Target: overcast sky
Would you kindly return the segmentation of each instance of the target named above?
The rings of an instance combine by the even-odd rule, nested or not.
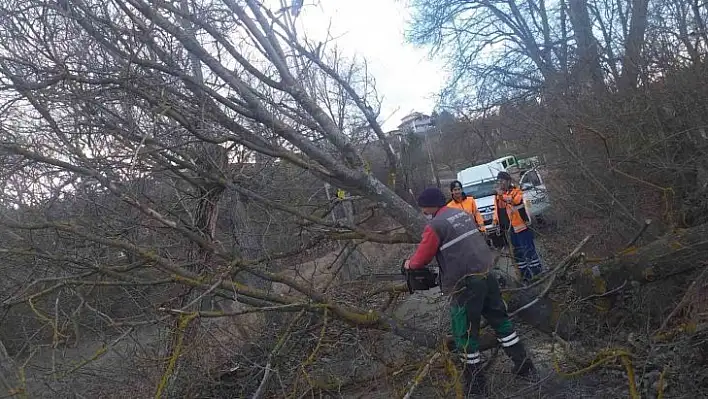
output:
[[[370,73],[375,77],[379,94],[384,97],[381,119],[389,118],[383,124],[384,130],[391,130],[396,128],[402,117],[413,111],[430,113],[434,106],[434,94],[438,93],[444,82],[443,65],[440,61],[428,59],[426,50],[417,48],[404,42],[404,29],[409,16],[406,10],[406,0],[317,0],[318,5],[313,5],[312,0],[305,0],[305,6],[300,15],[301,23],[306,27],[308,37],[313,39],[323,37],[331,23],[331,31],[337,39],[337,45],[350,55],[357,55],[367,59]]]

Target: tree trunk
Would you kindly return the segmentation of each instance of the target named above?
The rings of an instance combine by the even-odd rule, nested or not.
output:
[[[620,85],[620,90],[631,90],[636,87],[637,79],[639,76],[641,61],[641,51],[644,44],[647,24],[648,0],[632,0],[632,12],[628,36],[625,42],[625,52],[623,57],[622,66],[623,67]]]
[[[618,256],[593,266],[584,266],[569,276],[568,280],[579,298],[588,298],[596,303],[597,307],[603,314],[610,310],[616,295],[609,295],[634,285],[660,281],[679,274],[688,272],[699,267],[704,267],[701,262],[708,257],[708,223],[691,228],[680,230],[668,234],[642,247],[631,247]],[[572,313],[563,304],[543,297],[534,305],[519,313],[518,317],[526,323],[544,332],[556,332],[561,338],[570,339],[577,332],[575,320],[585,316]],[[533,301],[539,293],[539,289],[508,293],[506,297],[510,313]]]
[[[592,25],[587,6],[587,0],[569,0],[568,3],[569,8],[568,13],[573,29],[577,47],[578,57],[575,66],[575,73],[578,85],[582,91],[584,85],[589,85],[596,92],[600,92],[604,91],[605,87],[602,70],[600,65],[597,41],[593,34]]]
[[[620,255],[594,266],[585,266],[569,276],[570,283],[579,298],[589,298],[597,304],[602,314],[611,309],[615,295],[609,295],[638,284],[643,284],[660,281],[704,266],[703,260],[708,258],[708,223],[691,228],[679,230],[668,234],[642,247],[631,247]],[[564,304],[542,297],[532,306],[518,313],[518,317],[527,324],[547,333],[556,332],[561,338],[572,339],[578,328],[575,321],[588,315],[579,315],[565,308]],[[505,297],[511,313],[531,302],[539,295],[542,288],[506,293]],[[482,340],[483,345],[495,345],[490,335]]]
[[[387,186],[375,178],[367,175],[364,182],[353,190],[358,193],[365,196],[369,199],[377,202],[382,209],[390,216],[404,227],[412,239],[418,241],[427,222],[422,213],[412,206]]]
[[[160,385],[166,398],[177,398],[184,397],[184,383],[189,381],[186,374],[192,370],[194,352],[184,354],[201,330],[201,318],[196,318],[186,325],[182,323],[182,319],[178,317],[173,326],[173,338],[168,346],[169,357],[176,352],[180,354],[171,371],[168,367],[163,377],[165,384]],[[224,191],[223,185],[210,184],[203,187],[198,187],[197,194],[199,199],[194,214],[194,227],[206,241],[213,242],[219,210],[219,202]],[[188,249],[188,260],[193,264],[192,271],[200,275],[209,272],[213,272],[211,262],[213,255],[193,242]],[[199,298],[203,291],[190,288],[184,288],[177,307],[189,311],[204,310],[204,305],[210,297]],[[216,152],[223,152],[223,148],[219,148]],[[222,157],[222,162],[226,162],[226,157]]]
[[[233,193],[234,197],[234,203],[231,212],[233,224],[232,229],[235,244],[238,246],[238,256],[245,259],[257,259],[263,254],[262,245],[258,238],[258,233],[249,215],[246,205],[246,199],[237,193]]]
[[[708,224],[703,224],[698,226],[686,229],[681,229],[666,235],[640,248],[631,248],[616,258],[593,267],[582,268],[571,277],[575,290],[581,295],[588,296],[596,293],[598,282],[605,286],[608,291],[623,284],[629,284],[633,282],[641,284],[658,281],[672,276],[690,271],[699,267],[704,267],[702,263],[708,256]]]
[[[213,242],[219,213],[219,203],[224,191],[224,186],[206,181],[203,186],[198,187],[196,191],[198,200],[194,214],[194,228],[207,242]],[[190,380],[185,373],[190,372],[193,357],[189,355],[182,359],[177,357],[175,362],[168,365],[155,397],[160,398],[162,392],[168,398],[184,397],[182,384]],[[206,172],[214,172],[218,175],[227,169],[228,161],[228,152],[225,148],[215,144],[207,143],[199,143],[195,149],[195,163]],[[173,339],[169,346],[169,353],[173,356],[179,355],[183,347],[189,348],[200,330],[201,319],[197,318],[185,324],[182,318],[178,318],[175,322],[173,330]],[[188,258],[191,263],[196,265],[191,270],[197,274],[201,275],[209,269],[213,254],[192,242],[188,250]],[[180,309],[191,310],[201,310],[205,298],[200,298],[201,292],[190,288],[186,288],[179,305]],[[194,77],[198,83],[203,85],[204,81],[200,59],[191,51],[188,55]],[[181,18],[180,22],[186,33],[196,39],[194,28],[189,20]],[[193,94],[199,99],[203,107],[206,100],[204,93],[194,89]],[[185,0],[180,0],[180,8],[185,14],[189,14],[189,3]],[[202,124],[201,128],[206,129],[207,125]]]

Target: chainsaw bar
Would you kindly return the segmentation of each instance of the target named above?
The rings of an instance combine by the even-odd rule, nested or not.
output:
[[[391,281],[406,282],[406,277],[399,273],[392,273],[390,274],[372,274],[359,277],[357,280],[374,282],[381,281]]]

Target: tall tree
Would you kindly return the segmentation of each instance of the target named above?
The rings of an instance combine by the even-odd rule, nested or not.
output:
[[[16,183],[28,194],[16,193],[10,205],[42,209],[77,190],[77,181],[119,201],[136,215],[133,226],[122,211],[113,210],[96,220],[65,215],[53,218],[41,215],[27,224],[4,213],[0,220],[6,227],[30,231],[56,231],[111,252],[127,253],[139,266],[110,262],[93,267],[88,275],[77,272],[78,284],[92,284],[167,285],[174,300],[150,307],[178,317],[173,321],[174,339],[157,394],[178,395],[178,381],[185,381],[181,359],[185,343],[193,341],[198,324],[193,321],[209,298],[226,298],[250,306],[295,306],[320,314],[332,314],[351,323],[392,329],[380,316],[334,304],[320,291],[268,270],[263,264],[288,254],[257,254],[258,243],[246,242],[250,228],[244,209],[236,207],[234,226],[243,233],[236,241],[246,244],[238,254],[225,249],[216,237],[220,206],[226,192],[234,193],[237,205],[247,199],[275,212],[287,213],[304,229],[331,240],[367,240],[387,243],[416,241],[426,220],[393,190],[398,161],[380,126],[373,83],[364,66],[343,57],[327,43],[308,43],[290,14],[269,8],[259,1],[218,0],[167,2],[139,0],[65,0],[55,3],[33,1],[0,3],[3,28],[0,32],[0,80],[3,105],[0,148],[4,163],[21,177]],[[240,173],[239,164],[253,164],[255,152],[275,167],[299,168],[302,173],[364,197],[404,228],[406,232],[365,228],[361,220],[331,220],[324,209],[294,206],[279,195],[265,195],[254,188],[253,178]],[[388,186],[371,175],[355,144],[372,134],[383,150],[392,180]],[[277,295],[235,277],[246,272],[262,280],[281,283],[321,304],[302,307],[298,296]],[[177,198],[178,207],[146,193],[163,185],[166,174],[175,184],[168,194],[187,193],[189,199]],[[57,250],[78,263],[80,256],[60,245]],[[7,302],[17,304],[28,300],[22,293]],[[165,321],[164,315],[153,315],[157,321]],[[38,244],[31,252],[44,253]]]
[[[453,70],[453,76],[443,97],[446,101],[464,106],[470,104],[469,97],[474,98],[474,106],[481,108],[506,100],[559,87],[550,97],[557,96],[569,83],[576,88],[589,88],[593,91],[605,91],[608,84],[612,90],[635,87],[639,73],[646,64],[642,58],[651,3],[646,0],[571,0],[556,2],[541,0],[524,1],[508,0],[491,1],[483,0],[470,1],[454,0],[434,1],[416,0],[411,3],[414,17],[407,33],[409,41],[430,48],[432,52],[448,58]],[[596,36],[597,32],[601,34],[602,44]]]

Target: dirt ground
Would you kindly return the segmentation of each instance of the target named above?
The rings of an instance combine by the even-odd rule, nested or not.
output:
[[[86,397],[141,397],[137,392],[150,392],[159,376],[137,368],[131,373],[115,373],[134,360],[135,353],[160,353],[158,345],[167,338],[165,328],[154,327],[137,329],[116,344],[108,343],[108,350],[99,356],[94,357],[106,343],[97,341],[85,341],[78,348],[58,349],[44,348],[38,351],[28,360],[25,368],[30,398]],[[523,338],[544,378],[541,384],[530,384],[516,379],[509,372],[512,364],[501,351],[494,358],[488,371],[488,379],[493,392],[492,398],[531,397],[558,398],[597,398],[592,379],[571,381],[560,378],[553,372],[552,357],[553,345],[550,337],[521,324],[517,324],[517,331]],[[389,310],[389,315],[417,328],[444,333],[449,329],[447,298],[437,289],[405,295]],[[364,272],[395,272],[400,259],[408,255],[413,246],[381,247],[374,244],[364,244],[358,253],[357,262],[364,262]],[[294,266],[285,273],[302,281],[314,281],[319,288],[330,283],[336,258],[336,251],[314,260]],[[441,397],[440,385],[449,384],[440,364],[433,367],[428,377],[422,381],[412,397],[421,398]],[[389,398],[400,393],[383,384],[368,384],[365,391],[349,390],[340,392],[341,397],[354,398]],[[408,354],[402,348],[411,346],[392,334],[382,334],[382,345],[386,350],[385,357],[395,359]],[[514,264],[506,254],[500,254],[496,269],[506,275],[514,275]],[[345,357],[330,359],[329,367],[332,371],[338,367],[351,368],[354,363]],[[62,371],[70,370],[83,362],[87,362],[67,378],[62,378]],[[277,292],[289,292],[284,286],[277,285],[272,288]],[[493,355],[490,351],[483,356],[489,360]],[[364,369],[371,366],[363,363],[357,366]],[[423,357],[431,355],[422,351],[418,354]],[[96,381],[103,381],[100,388],[96,386]],[[227,339],[223,344],[225,348],[230,345]],[[378,387],[371,391],[371,385]]]

